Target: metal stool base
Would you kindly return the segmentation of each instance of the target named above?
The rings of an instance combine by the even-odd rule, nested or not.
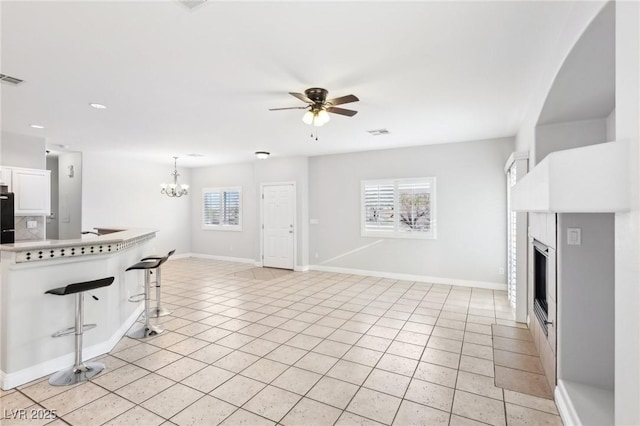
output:
[[[96,362],[87,362],[82,364],[78,367],[74,366],[57,372],[49,379],[49,384],[56,386],[65,386],[80,383],[88,380],[99,374],[105,367],[104,363]]]
[[[169,315],[173,312],[163,307],[154,307],[149,310],[149,317],[152,318],[156,318]]]
[[[136,339],[141,339],[157,335],[163,332],[164,330],[163,328],[155,325],[136,324],[130,330],[127,334],[128,337]]]

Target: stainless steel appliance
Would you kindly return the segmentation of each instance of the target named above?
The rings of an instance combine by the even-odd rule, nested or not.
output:
[[[14,193],[0,193],[0,243],[15,243],[15,227],[14,204]]]

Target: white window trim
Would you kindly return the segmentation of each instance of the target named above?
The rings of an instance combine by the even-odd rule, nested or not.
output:
[[[220,231],[242,231],[242,226],[243,196],[241,187],[210,187],[208,188],[203,188],[200,201],[201,203],[201,225],[203,230]],[[239,206],[238,225],[218,224],[219,225],[207,224],[204,223],[204,195],[211,192],[239,192]]]
[[[436,177],[424,177],[422,178],[410,178],[388,179],[366,180],[361,181],[361,193],[360,197],[361,215],[361,237],[391,238],[408,239],[437,239],[437,224],[436,215],[437,211],[436,196]],[[395,188],[394,193],[394,210],[396,210],[399,203],[398,199],[399,195],[397,189],[398,184],[415,183],[425,182],[426,181],[430,182],[431,186],[431,232],[423,232],[399,231],[399,215],[394,214],[394,230],[390,231],[374,231],[366,229],[365,187],[367,185],[393,184]]]

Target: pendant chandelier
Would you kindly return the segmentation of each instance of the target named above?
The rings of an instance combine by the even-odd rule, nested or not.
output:
[[[161,194],[164,194],[170,197],[180,197],[188,194],[189,185],[181,184],[183,185],[178,184],[178,177],[180,176],[177,170],[177,161],[178,157],[174,157],[174,171],[170,174],[173,178],[173,183],[169,184],[163,183],[161,185]]]

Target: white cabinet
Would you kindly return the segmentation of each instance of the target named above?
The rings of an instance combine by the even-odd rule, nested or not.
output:
[[[10,170],[9,190],[15,193],[15,216],[45,216],[50,214],[50,171],[46,170],[2,167],[2,178],[6,183],[5,174]]]

